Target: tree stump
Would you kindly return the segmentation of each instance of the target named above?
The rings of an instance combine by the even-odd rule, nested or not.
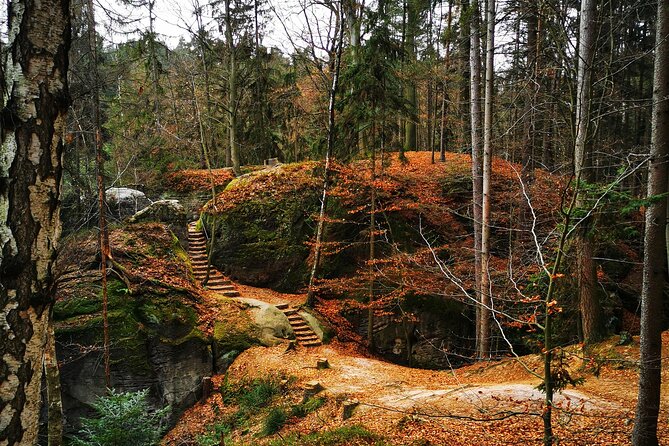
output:
[[[359,400],[347,400],[343,402],[342,407],[342,420],[346,420],[350,418],[351,418],[355,409],[359,404]]]
[[[290,351],[295,351],[296,349],[296,345],[297,345],[295,340],[289,340],[288,344],[284,353],[286,353]]]
[[[213,388],[212,378],[207,376],[202,378],[202,395],[201,402],[205,402],[209,397],[211,395]]]
[[[304,391],[302,403],[304,403],[324,389],[318,381],[311,381],[304,384]]]
[[[330,365],[327,358],[319,358],[317,361],[316,368],[320,370],[330,368]]]

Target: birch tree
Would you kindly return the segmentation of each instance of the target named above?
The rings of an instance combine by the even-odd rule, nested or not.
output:
[[[43,358],[47,340],[48,326],[53,299],[53,271],[58,240],[61,231],[60,212],[63,141],[62,136],[69,99],[67,85],[68,53],[70,42],[69,0],[46,0],[39,2],[15,0],[8,3],[8,49],[2,70],[3,100],[0,158],[0,383],[0,445],[36,444],[39,424],[40,388]]]

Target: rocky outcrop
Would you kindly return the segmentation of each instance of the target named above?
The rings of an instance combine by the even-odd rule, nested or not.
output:
[[[131,216],[151,204],[151,202],[142,191],[134,189],[122,187],[114,187],[106,189],[105,193],[106,199],[112,217],[119,219],[123,219]]]
[[[118,391],[149,389],[149,401],[155,409],[170,404],[172,420],[200,398],[202,378],[225,371],[237,354],[254,344],[258,344],[256,329],[239,302],[210,300],[192,281],[192,274],[187,255],[165,223],[138,223],[110,230],[110,241],[114,255],[114,274],[108,277],[108,311],[111,369],[111,386]],[[92,415],[91,404],[97,397],[106,393],[102,347],[103,341],[102,297],[100,279],[96,261],[96,233],[92,232],[68,239],[60,260],[65,272],[59,282],[54,313],[58,361],[60,365],[63,402],[67,428],[71,431],[78,429],[80,417]]]
[[[290,337],[294,336],[293,330],[284,314],[275,306],[259,300],[248,298],[236,298],[236,300],[243,302],[248,306],[252,320],[259,330],[260,336],[260,340],[266,345],[275,345]]]
[[[468,322],[473,315],[468,315],[469,308],[462,303],[438,297],[421,296],[416,298],[402,309],[390,314],[376,317],[374,321],[374,336],[376,352],[391,362],[415,367],[431,369],[444,369],[461,365],[464,358],[469,357],[473,348],[472,342],[474,335]],[[356,331],[362,338],[366,339],[368,327],[367,310],[347,311],[346,317]]]
[[[313,234],[314,223],[311,219],[311,213],[317,210],[317,191],[302,191],[278,201],[260,200],[252,200],[212,219],[205,219],[209,234],[213,229],[217,231],[212,263],[227,275],[240,282],[261,287],[271,287],[278,290],[294,292],[302,286],[308,273],[307,259],[310,251],[306,243]]]
[[[118,391],[134,391],[150,388],[149,400],[154,409],[170,404],[172,419],[177,417],[200,398],[202,377],[211,376],[213,360],[209,342],[202,337],[194,336],[183,339],[172,340],[138,330],[134,340],[117,340],[112,350],[111,382],[114,389]],[[57,335],[58,357],[61,367],[61,386],[66,424],[71,429],[76,429],[82,416],[92,416],[90,407],[97,397],[106,394],[103,359],[98,347],[81,341],[83,337],[91,337],[93,333],[88,332],[60,330]]]
[[[137,212],[129,218],[128,223],[134,223],[148,221],[161,222],[173,224],[177,226],[185,226],[187,221],[186,211],[178,200],[159,200],[150,204],[146,207]]]

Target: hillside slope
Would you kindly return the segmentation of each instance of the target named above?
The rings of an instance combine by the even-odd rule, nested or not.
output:
[[[408,152],[408,164],[387,157],[383,164],[378,160],[376,181],[370,182],[370,161],[362,160],[345,165],[334,163],[317,293],[320,311],[337,330],[341,339],[368,340],[370,305],[377,351],[394,362],[429,368],[444,368],[473,355],[474,347],[474,242],[471,209],[471,159],[467,154],[447,153],[446,162],[431,164],[429,152]],[[212,261],[221,270],[242,283],[291,292],[304,291],[311,267],[323,172],[322,163],[304,162],[256,171],[232,180],[213,202],[206,204],[202,217],[209,233],[216,233]],[[561,207],[569,199],[568,179],[536,169],[529,184],[521,185],[520,166],[497,158],[493,164],[491,243],[491,276],[496,308],[519,320],[528,320],[536,311],[533,296],[544,294],[546,285],[537,250],[548,265],[552,260],[562,221]],[[611,333],[634,332],[640,282],[639,234],[641,213],[631,205],[628,197],[610,192],[597,209],[593,233],[604,318]],[[555,292],[562,308],[555,333],[561,343],[578,342],[579,309],[575,299],[576,276],[571,254],[566,256],[563,278]],[[536,344],[536,336],[527,336],[525,329],[510,325],[504,328],[519,352],[529,353]],[[375,260],[369,261],[372,184],[376,198],[375,229]],[[502,337],[494,343],[500,355],[508,352]],[[438,351],[443,347],[455,354],[446,360]],[[602,191],[592,190],[584,201],[597,198]],[[526,209],[526,194],[531,200],[532,212]]]
[[[495,362],[486,362],[448,371],[417,370],[383,362],[350,349],[350,345],[336,343],[313,350],[301,349],[286,352],[285,346],[270,348],[257,347],[247,350],[236,359],[225,378],[216,377],[223,390],[233,382],[274,377],[282,380],[282,388],[267,406],[259,409],[238,428],[231,426],[226,437],[226,445],[270,444],[274,446],[312,444],[306,439],[326,432],[342,432],[342,428],[361,426],[376,436],[364,444],[411,445],[472,445],[541,444],[543,437],[541,415],[543,394],[536,389],[539,380],[525,369],[540,371],[541,359],[535,355]],[[620,445],[629,444],[636,394],[638,339],[628,346],[617,345],[617,337],[597,345],[588,356],[575,347],[565,360],[571,374],[585,378],[584,385],[566,389],[556,396],[554,428],[561,445]],[[223,392],[189,410],[164,441],[163,445],[208,444],[202,435],[218,424],[229,422],[237,409],[234,403],[222,401]],[[264,435],[263,427],[273,407],[288,410],[302,400],[304,386],[316,379],[325,389],[316,395],[324,400],[320,407],[306,416],[290,416],[277,434]],[[661,420],[669,416],[668,373],[665,367]],[[342,420],[342,403],[348,400],[357,400],[359,404],[350,419]],[[669,445],[669,424],[662,422],[660,428],[661,444]],[[315,366],[318,358],[328,358],[331,368],[319,371]],[[340,438],[335,442],[312,443],[334,445],[359,444]],[[669,352],[669,332],[663,336],[665,354]]]

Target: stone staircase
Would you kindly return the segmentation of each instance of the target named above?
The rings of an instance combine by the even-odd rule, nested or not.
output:
[[[196,229],[196,223],[194,221],[188,225],[188,250],[192,265],[195,279],[201,284],[206,277],[207,267],[207,261],[206,238],[203,232]],[[239,297],[240,294],[230,280],[226,279],[220,271],[213,267],[211,267],[208,281],[206,287],[211,290],[219,293],[226,297]]]
[[[316,347],[322,345],[321,341],[302,316],[299,315],[296,309],[292,308],[291,309],[287,303],[276,304],[276,308],[283,312],[286,316],[295,334],[297,343],[306,347]]]
[[[205,278],[207,270],[207,242],[205,234],[197,229],[196,221],[188,224],[188,251],[193,269],[195,279],[200,285]],[[304,319],[298,314],[296,309],[290,307],[286,303],[276,305],[276,308],[283,312],[287,318],[295,334],[297,343],[306,347],[314,347],[322,345],[321,341]],[[240,294],[231,281],[225,278],[222,273],[215,268],[211,266],[207,288],[220,294],[226,297],[233,298],[240,297]]]

